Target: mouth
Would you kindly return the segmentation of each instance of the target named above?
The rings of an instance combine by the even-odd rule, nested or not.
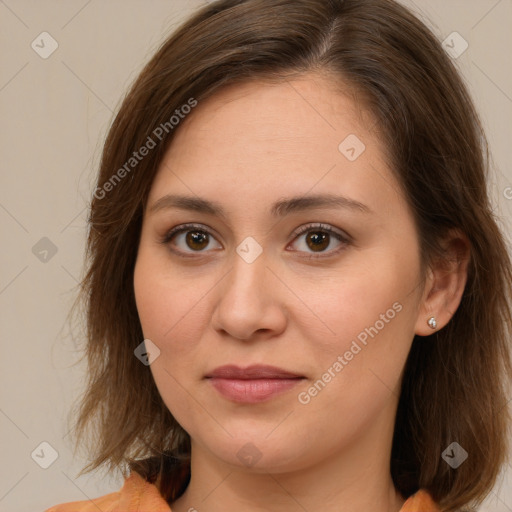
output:
[[[244,368],[233,365],[227,365],[217,368],[205,376],[205,377],[220,394],[225,398],[231,401],[239,403],[257,403],[269,400],[293,388],[306,377],[285,370],[277,367],[262,365],[256,365]]]

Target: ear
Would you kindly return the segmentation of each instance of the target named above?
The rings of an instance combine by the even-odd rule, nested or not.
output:
[[[420,305],[419,312],[415,328],[415,334],[422,336],[428,336],[442,328],[447,324],[455,313],[460,303],[467,280],[467,274],[471,251],[471,245],[466,235],[457,229],[451,229],[443,240],[442,244],[445,250],[445,257],[431,263],[426,281],[424,293]],[[427,322],[431,317],[435,317],[437,325],[435,329],[429,326]]]

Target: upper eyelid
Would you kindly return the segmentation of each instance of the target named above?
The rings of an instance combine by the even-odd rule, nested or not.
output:
[[[312,222],[299,227],[294,230],[291,235],[293,236],[297,236],[316,229],[320,231],[324,230],[333,234],[337,234],[344,239],[350,239],[351,237],[346,233],[338,228],[328,224],[321,222]]]
[[[340,237],[341,241],[350,241],[352,237],[345,232],[329,224],[322,222],[311,222],[294,229],[290,236],[296,237],[303,234],[316,229],[319,231],[323,230]],[[168,231],[164,238],[169,241],[172,237],[185,232],[194,230],[203,231],[211,235],[215,235],[214,238],[220,243],[216,235],[216,230],[213,229],[203,224],[195,223],[186,223],[176,226]]]

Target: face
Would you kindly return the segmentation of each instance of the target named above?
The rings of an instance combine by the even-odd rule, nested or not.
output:
[[[200,103],[181,124],[154,180],[145,211],[134,276],[136,303],[145,339],[151,340],[161,352],[149,367],[166,406],[192,438],[192,449],[225,464],[275,472],[300,469],[334,457],[353,457],[389,451],[402,371],[415,331],[421,300],[419,246],[412,214],[386,162],[372,120],[350,96],[339,93],[325,77],[308,75],[285,84],[258,82],[233,86]]]

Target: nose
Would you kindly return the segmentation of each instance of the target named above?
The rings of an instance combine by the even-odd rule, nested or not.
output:
[[[268,262],[264,251],[257,259],[250,263],[246,261],[235,252],[233,259],[234,263],[232,268],[216,288],[217,300],[212,317],[212,325],[215,330],[240,340],[252,340],[258,338],[271,338],[283,332],[286,327],[287,319],[284,295],[286,291],[280,281],[268,266]]]

